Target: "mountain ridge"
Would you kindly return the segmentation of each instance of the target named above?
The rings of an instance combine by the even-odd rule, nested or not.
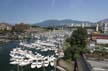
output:
[[[89,23],[94,24],[92,22],[86,21],[80,21],[68,19],[64,19],[62,20],[46,20],[39,23],[36,23],[36,25],[43,27],[54,26],[67,25],[71,25],[73,22],[73,24],[77,24],[80,23],[78,24],[85,23]]]
[[[108,23],[108,18],[104,18],[106,19],[103,19],[97,22],[100,23]]]

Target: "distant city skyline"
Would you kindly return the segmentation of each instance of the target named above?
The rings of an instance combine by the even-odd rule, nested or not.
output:
[[[97,22],[98,21],[102,19],[108,18],[108,0],[0,0],[0,22],[6,22],[12,24],[20,23],[21,22],[30,23],[32,24],[40,22],[45,20],[58,19],[56,20],[69,19],[83,21]]]

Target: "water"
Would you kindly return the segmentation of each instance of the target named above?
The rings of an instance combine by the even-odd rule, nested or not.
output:
[[[28,66],[20,67],[16,65],[11,65],[9,64],[10,60],[9,62],[10,58],[9,54],[11,50],[19,45],[19,42],[17,41],[11,41],[7,43],[4,43],[0,44],[0,71],[18,71],[18,69],[21,71],[45,71],[43,70],[48,71],[53,71],[54,69],[54,67],[49,66],[46,68],[43,67],[39,69],[35,68],[36,69],[31,69],[29,65]],[[57,69],[56,71],[58,71]]]
[[[13,50],[11,49],[17,46],[18,46],[18,42],[10,41],[12,42],[5,43],[1,43],[0,46],[0,71],[10,71],[11,67],[10,63],[9,65],[9,61],[10,55],[9,57],[10,50]]]

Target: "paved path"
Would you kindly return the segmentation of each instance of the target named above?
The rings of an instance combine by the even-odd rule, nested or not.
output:
[[[69,63],[65,61],[62,59],[61,58],[58,62],[58,65],[63,68],[67,70],[65,71],[73,71],[73,67],[74,67],[72,63]]]
[[[93,67],[93,71],[108,71],[108,62],[102,61],[97,61],[91,60],[87,60],[91,65]]]

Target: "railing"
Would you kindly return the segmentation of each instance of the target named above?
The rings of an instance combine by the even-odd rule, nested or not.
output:
[[[88,71],[92,71],[92,69],[91,65],[87,62],[86,56],[83,54],[82,53],[82,57],[84,61],[84,62],[86,65],[88,69]]]

